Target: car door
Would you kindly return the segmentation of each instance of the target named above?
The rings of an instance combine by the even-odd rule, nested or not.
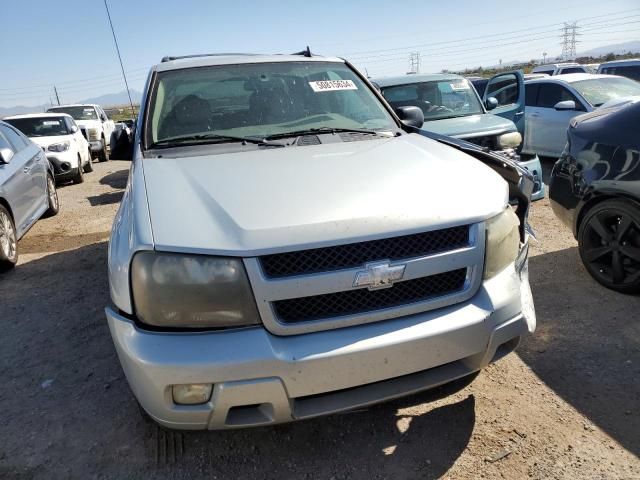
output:
[[[68,132],[70,132],[70,138],[73,145],[74,152],[80,155],[81,160],[81,164],[85,164],[87,160],[88,147],[87,146],[86,141],[79,128],[71,117],[64,117],[64,119]]]
[[[572,118],[586,111],[581,102],[562,84],[555,82],[537,82],[537,91],[534,98],[532,93],[529,97],[527,108],[527,120],[529,132],[527,132],[525,147],[528,152],[558,158],[561,154],[566,143],[566,131]],[[568,100],[575,101],[576,108],[572,110],[562,110],[554,108],[557,104]]]
[[[115,128],[115,124],[108,116],[101,107],[98,107],[99,113],[100,113],[100,117],[102,121],[105,138],[107,145],[109,144],[111,135]]]
[[[513,121],[520,133],[524,136],[525,126],[525,120],[524,116],[525,108],[525,96],[524,77],[522,71],[511,71],[502,73],[491,77],[487,83],[483,95],[483,101],[486,107],[488,105],[487,100],[492,97],[498,101],[498,106],[488,112]]]
[[[8,163],[4,163],[0,164],[0,192],[10,205],[19,238],[29,226],[31,217],[35,211],[32,196],[32,182],[28,165],[31,159],[30,155],[25,146],[16,147],[13,142],[9,141],[7,133],[11,134],[8,127],[0,123],[0,148],[7,149],[13,152],[13,156]],[[21,142],[16,142],[19,146]]]

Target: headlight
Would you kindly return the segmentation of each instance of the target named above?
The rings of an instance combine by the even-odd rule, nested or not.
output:
[[[211,327],[234,327],[251,325],[259,323],[259,316],[243,263],[240,259],[208,256],[149,252],[140,252],[134,256],[131,268],[132,289],[135,312],[140,321],[153,326],[202,328]]]
[[[90,128],[89,130],[88,128],[88,136],[91,141],[99,140],[100,136],[99,129],[94,128]]]
[[[511,207],[507,207],[502,213],[486,221],[486,249],[484,273],[484,278],[487,279],[491,278],[501,271],[511,263],[514,263],[518,255],[520,243],[519,224],[519,219]]]
[[[500,149],[516,148],[520,145],[522,141],[522,137],[519,132],[515,131],[517,132],[513,132],[502,134],[497,137],[497,143]]]
[[[67,141],[63,142],[54,144],[48,146],[48,150],[52,152],[63,152],[68,150],[71,144]]]

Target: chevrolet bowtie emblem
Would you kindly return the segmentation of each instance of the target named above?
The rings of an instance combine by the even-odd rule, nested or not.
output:
[[[392,266],[387,262],[379,262],[377,263],[367,264],[364,271],[357,272],[352,286],[357,287],[367,286],[369,290],[391,287],[394,281],[400,280],[403,278],[406,266],[405,264]]]

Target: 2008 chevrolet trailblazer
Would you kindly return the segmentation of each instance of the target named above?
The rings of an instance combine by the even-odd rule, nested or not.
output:
[[[132,150],[133,159],[128,185],[114,223],[109,248],[109,273],[112,304],[106,310],[110,330],[127,379],[142,408],[165,427],[184,429],[220,429],[286,422],[332,413],[430,388],[472,374],[515,348],[521,336],[536,329],[527,269],[528,241],[527,216],[533,181],[529,173],[510,160],[462,141],[422,131],[423,112],[415,107],[399,107],[395,112],[363,76],[344,60],[311,55],[308,50],[294,55],[211,55],[165,59],[150,71]]]

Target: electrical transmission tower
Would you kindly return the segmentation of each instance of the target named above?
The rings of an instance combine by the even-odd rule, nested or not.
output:
[[[576,42],[577,44],[576,36],[578,35],[577,31],[579,27],[577,26],[577,22],[569,23],[565,22],[563,27],[561,36],[562,40],[562,52],[561,56],[562,60],[570,60],[575,59],[576,55]]]
[[[420,71],[420,63],[421,59],[420,52],[411,52],[409,61],[410,65],[410,73],[419,73]]]

